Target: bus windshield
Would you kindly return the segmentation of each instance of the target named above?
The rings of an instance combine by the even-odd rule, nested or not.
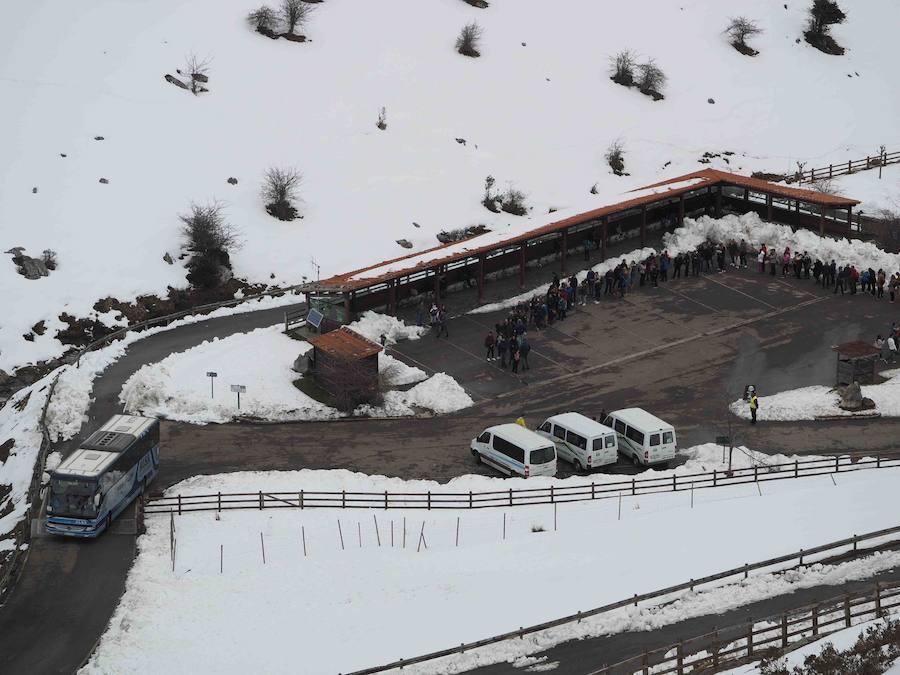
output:
[[[94,496],[97,490],[97,484],[93,482],[70,479],[53,478],[50,484],[49,508],[51,513],[56,516],[66,516],[80,518],[91,518],[96,516],[97,512]]]

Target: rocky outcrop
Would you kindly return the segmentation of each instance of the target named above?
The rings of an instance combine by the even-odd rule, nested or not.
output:
[[[841,397],[841,401],[839,407],[843,410],[853,412],[871,410],[876,407],[873,400],[862,395],[861,388],[857,381],[845,387],[838,390]]]

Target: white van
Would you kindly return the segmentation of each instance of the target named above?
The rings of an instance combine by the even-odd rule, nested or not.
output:
[[[572,464],[576,472],[617,462],[618,446],[615,430],[579,413],[570,412],[549,417],[535,432],[554,442],[557,450],[558,457],[564,459]]]
[[[649,465],[663,463],[674,459],[676,452],[676,438],[674,428],[666,422],[639,408],[628,408],[609,413],[604,421],[605,425],[613,428],[616,432],[619,444],[619,452],[629,458],[636,464]]]
[[[556,472],[556,450],[554,444],[536,433],[514,423],[508,423],[487,428],[470,443],[473,455],[481,461],[508,475],[516,474],[526,477],[538,475],[545,476],[554,476]]]

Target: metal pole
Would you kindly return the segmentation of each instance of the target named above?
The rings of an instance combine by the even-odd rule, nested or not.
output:
[[[345,550],[344,542],[342,532],[341,524],[340,519],[337,520],[342,550]]]
[[[263,534],[264,533],[260,532],[260,537],[262,556],[263,563],[265,566],[266,562]]]
[[[377,518],[378,517],[373,514],[373,518],[375,527],[377,542],[378,547],[380,547],[381,546],[379,529],[378,527]]]
[[[456,529],[455,546],[458,547],[459,535],[460,519],[459,515],[457,518]]]
[[[304,557],[307,557],[307,549],[305,535],[305,526],[302,525],[301,528],[302,539],[303,547]]]

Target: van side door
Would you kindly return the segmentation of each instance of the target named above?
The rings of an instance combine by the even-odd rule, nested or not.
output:
[[[556,446],[558,454],[568,461],[572,461],[572,452],[566,442],[566,429],[558,424],[553,424],[553,441]]]

